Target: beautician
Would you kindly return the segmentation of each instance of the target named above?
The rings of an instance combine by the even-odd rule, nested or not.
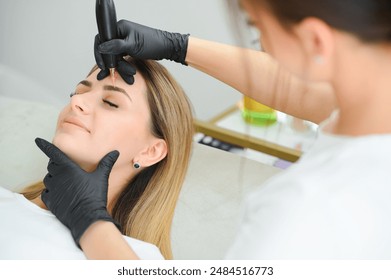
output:
[[[266,53],[205,41],[191,36],[157,30],[127,21],[119,21],[118,26],[121,39],[100,44],[97,37],[95,53],[97,62],[103,71],[98,78],[104,78],[108,73],[101,59],[101,54],[125,54],[144,59],[169,59],[198,69],[216,78],[264,104],[297,117],[320,124],[318,138],[313,147],[292,167],[271,179],[247,197],[242,222],[235,240],[225,256],[229,259],[391,259],[391,253],[391,171],[391,2],[386,0],[331,0],[315,1],[293,0],[243,0],[239,3],[247,13],[250,21],[261,33],[261,43]],[[83,234],[79,244],[89,258],[114,258],[125,259],[138,257],[121,240],[121,235],[112,222],[100,221],[91,224]],[[105,180],[76,176],[75,167],[59,153],[51,153],[53,146],[43,148],[60,171],[67,172],[74,188],[83,190],[69,202],[70,208],[83,204],[83,197],[92,195],[90,190],[108,188]],[[51,173],[51,191],[43,198],[50,209],[57,207],[63,184]],[[68,214],[60,216],[61,221],[69,227],[77,227],[76,218],[66,209],[55,209]],[[133,77],[119,69],[121,76],[131,83]],[[89,213],[85,213],[84,221],[89,221]]]

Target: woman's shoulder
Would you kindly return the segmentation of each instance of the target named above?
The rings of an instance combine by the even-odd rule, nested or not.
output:
[[[156,245],[137,239],[128,236],[124,236],[125,239],[135,252],[141,259],[150,260],[163,260],[164,258],[159,249]]]

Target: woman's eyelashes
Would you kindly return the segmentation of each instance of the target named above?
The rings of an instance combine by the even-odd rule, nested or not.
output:
[[[106,99],[102,99],[103,102],[111,107],[117,108],[120,107],[116,104]]]
[[[70,94],[70,98],[71,98],[75,95],[80,94],[76,92],[71,92]]]
[[[105,104],[111,107],[115,108],[119,108],[119,105],[115,104],[118,102],[113,103],[113,102],[108,100],[108,99],[103,98],[102,101]],[[70,98],[74,97],[73,96],[81,94],[82,93],[75,92],[71,92],[70,94]]]

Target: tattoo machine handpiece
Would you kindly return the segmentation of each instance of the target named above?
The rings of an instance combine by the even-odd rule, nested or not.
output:
[[[116,13],[115,6],[113,0],[96,0],[96,17],[98,29],[99,36],[101,41],[104,42],[114,39],[118,38]],[[110,55],[104,54],[102,56],[106,67],[108,67],[110,71],[111,78],[114,85],[115,79],[115,69],[117,66],[117,59],[115,55]]]

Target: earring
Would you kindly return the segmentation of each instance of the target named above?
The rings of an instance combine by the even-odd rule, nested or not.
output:
[[[319,55],[316,55],[314,58],[314,62],[319,65],[323,64],[324,63],[324,59],[323,56]]]
[[[136,169],[138,169],[142,166],[138,163],[136,161],[133,165],[133,167]]]

